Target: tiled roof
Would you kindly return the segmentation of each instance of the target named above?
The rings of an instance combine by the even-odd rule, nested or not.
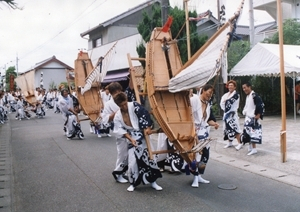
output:
[[[276,27],[276,22],[274,21],[272,22],[271,22],[255,26],[254,29],[254,33],[256,34],[266,30],[274,27],[275,25]],[[249,35],[250,29],[249,31],[249,26],[242,25],[238,25],[236,29],[236,34],[241,35]]]
[[[123,18],[128,16],[147,7],[153,4],[158,2],[158,3],[162,2],[159,0],[150,0],[145,2],[141,4],[140,4],[133,8],[110,19],[84,32],[80,34],[81,37],[85,37],[83,36],[87,35],[94,30],[100,27],[105,27],[112,24],[117,21],[123,19]]]

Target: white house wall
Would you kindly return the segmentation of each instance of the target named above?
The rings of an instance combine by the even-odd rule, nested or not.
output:
[[[42,71],[43,73],[43,89],[44,87],[47,91],[49,88],[50,83],[54,82],[55,85],[58,89],[59,84],[62,82],[66,82],[66,74],[65,67],[60,64],[55,62],[52,62],[35,71],[35,87],[40,87],[41,73]]]
[[[91,50],[93,47],[93,41],[101,36],[102,42],[102,46],[109,44],[113,42],[121,39],[125,37],[131,36],[137,34],[138,34],[137,28],[136,27],[120,26],[110,26],[106,28],[103,28],[101,32],[96,32],[95,34],[91,34],[90,37],[88,44],[88,50]]]
[[[130,53],[131,57],[138,57],[136,50],[137,45],[141,42],[142,38],[139,33],[131,36],[119,40],[113,52],[114,52],[111,58],[112,58],[111,61],[107,67],[108,71],[117,70],[127,68],[129,67],[127,56],[127,53]],[[112,47],[116,42],[111,42],[113,43],[106,44],[89,51],[89,54],[91,58],[93,65],[95,65],[98,60],[98,58],[105,55]],[[139,61],[132,61],[133,65],[133,66],[137,66],[141,65]]]
[[[282,9],[282,16],[285,21],[285,19],[296,18],[300,16],[299,12],[300,12],[298,8],[298,14],[296,14],[297,6],[298,3],[299,5],[300,0],[282,0],[282,5],[281,3]],[[270,14],[276,21],[277,19],[277,0],[253,0],[253,5],[254,9],[263,10],[264,10]]]

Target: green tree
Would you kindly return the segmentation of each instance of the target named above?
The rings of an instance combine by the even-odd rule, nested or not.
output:
[[[151,34],[152,30],[156,27],[162,27],[161,14],[161,7],[155,4],[152,8],[152,12],[150,15],[143,11],[143,17],[142,21],[138,24],[138,31],[141,35],[143,39],[137,47],[137,52],[140,58],[145,58],[145,51],[146,53],[145,43],[149,41]],[[173,21],[171,27],[171,31],[173,38],[177,37],[178,42],[178,46],[183,64],[187,61],[187,46],[186,41],[187,37],[185,29],[181,31],[180,30],[185,23],[185,11],[177,7],[169,9],[169,15],[173,17]],[[207,36],[198,36],[197,31],[196,22],[190,22],[189,27],[190,25],[190,35],[191,53],[192,55],[208,40]],[[197,17],[196,11],[192,12],[189,12],[189,17]]]
[[[237,41],[233,41],[228,49],[227,54],[228,66],[228,70],[229,72],[250,50],[250,43],[249,41],[239,40],[235,40]],[[252,76],[246,76],[242,77],[235,77],[234,79],[237,83],[237,87],[236,89],[239,94],[241,94],[240,105],[240,111],[245,103],[245,98],[246,98],[242,89],[242,83],[249,81],[251,81]]]
[[[16,66],[10,66],[6,71],[5,77],[6,87],[6,91],[9,91],[10,89],[10,75],[14,75],[15,79],[17,76],[17,74],[15,70],[16,70],[15,67]],[[14,91],[16,88],[16,83],[14,83]]]
[[[49,85],[49,89],[55,89],[57,87],[54,81],[52,81],[54,80],[50,81]]]
[[[17,3],[13,0],[0,0],[1,3],[3,3],[7,4],[10,8],[15,9],[20,9],[17,5]]]
[[[300,45],[300,23],[296,20],[298,19],[288,19],[284,21],[283,26],[283,42],[284,44],[295,45]],[[270,38],[268,38],[263,41],[264,43],[279,44],[279,33],[277,32]]]
[[[254,82],[255,88],[261,92],[265,99],[264,99],[266,107],[266,111],[270,111],[272,113],[280,113],[281,109],[281,97],[280,82],[280,78],[275,78],[257,77]],[[295,19],[286,19],[283,24],[283,44],[290,45],[300,45],[300,23]],[[293,112],[293,97],[292,92],[289,92],[293,89],[292,86],[293,82],[290,78],[286,77],[285,79],[286,83],[287,99],[286,104],[287,112]],[[277,32],[270,38],[268,38],[263,41],[265,43],[275,44],[279,44],[279,33]]]
[[[238,92],[242,94],[241,97],[240,107],[243,107],[245,101],[245,97],[244,93],[241,88],[241,84],[244,82],[249,81],[252,83],[254,89],[262,98],[265,104],[266,113],[276,114],[281,112],[281,103],[280,78],[274,77],[267,77],[257,76],[253,77],[249,76],[246,77],[239,77],[235,78],[238,84]],[[300,23],[295,19],[287,19],[283,24],[283,43],[291,45],[300,45]],[[234,41],[228,51],[228,70],[230,70],[247,54],[250,49],[249,42],[245,41]],[[291,112],[293,109],[293,95],[291,95],[292,84],[293,82],[288,78],[286,78],[287,92],[288,96],[286,106],[288,112]],[[279,35],[277,31],[271,38],[264,39],[263,43],[279,44]]]
[[[228,52],[227,56],[228,60],[228,70],[231,70],[245,55],[249,52],[251,48],[250,47],[250,42],[248,41],[239,40],[231,43],[230,47],[229,47],[227,52]]]
[[[148,13],[144,11],[143,14],[143,18],[137,28],[143,39],[140,43],[136,48],[136,50],[140,58],[144,58],[147,56],[145,55],[146,51],[145,42],[148,42],[150,39],[152,30],[156,27],[159,26],[161,26],[161,10],[159,6],[153,4],[151,12],[152,10],[152,13],[150,14],[146,14]],[[141,62],[144,68],[145,67],[145,63],[146,62],[142,61]]]
[[[185,11],[176,7],[172,9],[170,9],[169,15],[173,17],[173,22],[171,26],[171,32],[173,37],[177,36],[179,50],[183,64],[188,61],[187,49],[187,45],[186,38],[187,40],[187,35],[184,24],[186,19],[185,15]],[[196,21],[195,23],[194,21],[189,23],[190,38],[190,42],[191,56],[199,50],[201,46],[203,46],[208,39],[209,38],[205,35],[198,36],[197,30]],[[189,17],[196,17],[198,16],[196,11],[190,12],[189,10]],[[179,30],[184,26],[183,30]]]

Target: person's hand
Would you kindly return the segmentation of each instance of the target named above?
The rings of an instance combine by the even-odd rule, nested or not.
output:
[[[130,140],[133,146],[137,147],[137,145],[136,140],[132,139]]]
[[[260,114],[257,114],[257,116],[256,114],[254,118],[257,120],[260,118]]]
[[[214,128],[217,129],[219,128],[219,124],[217,123],[215,123]]]
[[[150,127],[149,127],[145,129],[145,133],[148,135],[151,135],[152,133],[152,131]]]

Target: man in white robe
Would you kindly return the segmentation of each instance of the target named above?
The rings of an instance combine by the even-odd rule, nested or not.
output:
[[[201,90],[200,96],[193,94],[190,98],[191,105],[197,137],[199,142],[203,142],[204,140],[209,138],[210,126],[214,126],[218,130],[219,125],[216,120],[212,113],[211,107],[212,105],[210,101],[213,93],[213,87],[210,85],[205,85]],[[194,179],[191,187],[199,187],[199,183],[210,183],[210,181],[204,179],[200,176],[204,173],[206,165],[209,159],[209,152],[210,146],[208,145],[203,148],[201,158],[198,152],[196,155],[196,163],[199,164],[192,174],[194,175]],[[200,167],[201,169],[197,168]]]
[[[123,174],[127,171],[128,167],[128,144],[126,140],[126,138],[121,137],[117,137],[116,141],[117,149],[117,156],[116,165],[114,170],[112,173],[117,182],[122,183],[126,183],[129,181],[125,179],[124,180]],[[102,124],[103,124],[107,125],[112,124],[114,117],[119,108],[115,103],[112,97],[111,99],[107,101],[104,105],[104,108],[102,114]],[[109,93],[113,96],[122,91],[122,87],[119,83],[115,82],[111,83],[108,87]]]
[[[122,137],[127,139],[129,145],[128,154],[128,177],[130,184],[126,191],[132,192],[140,183],[147,184],[151,183],[152,188],[156,190],[162,190],[162,187],[156,184],[156,179],[162,177],[158,167],[156,161],[148,158],[149,154],[146,145],[145,136],[151,135],[152,131],[151,129],[152,123],[148,111],[136,102],[128,102],[127,97],[125,93],[121,92],[113,96],[115,103],[121,108],[116,113],[114,119],[114,131],[118,137]]]
[[[76,134],[81,139],[85,138],[84,137],[82,133],[79,125],[77,122],[77,116],[79,111],[79,107],[78,105],[75,109],[73,106],[73,102],[72,98],[68,95],[68,92],[65,88],[61,93],[61,97],[59,101],[59,106],[61,110],[63,118],[63,119],[65,122],[64,127],[65,125],[66,129],[67,138],[70,139],[74,137]]]
[[[261,144],[262,140],[262,133],[260,121],[261,120],[258,120],[263,118],[263,103],[256,93],[252,90],[252,85],[248,82],[242,85],[243,90],[247,96],[246,99],[245,105],[243,111],[243,115],[245,115],[244,130],[240,140],[244,143],[250,142],[249,143],[248,154],[249,156],[255,154],[257,154],[256,144]]]
[[[228,140],[228,144],[223,148],[226,148],[233,147],[232,141],[236,138],[239,144],[235,147],[237,151],[241,149],[243,145],[240,140],[241,131],[240,129],[238,111],[237,111],[239,107],[240,96],[236,91],[236,82],[233,80],[229,80],[226,85],[229,91],[223,95],[220,102],[220,106],[221,108],[224,112],[223,118],[223,122],[224,140]]]

